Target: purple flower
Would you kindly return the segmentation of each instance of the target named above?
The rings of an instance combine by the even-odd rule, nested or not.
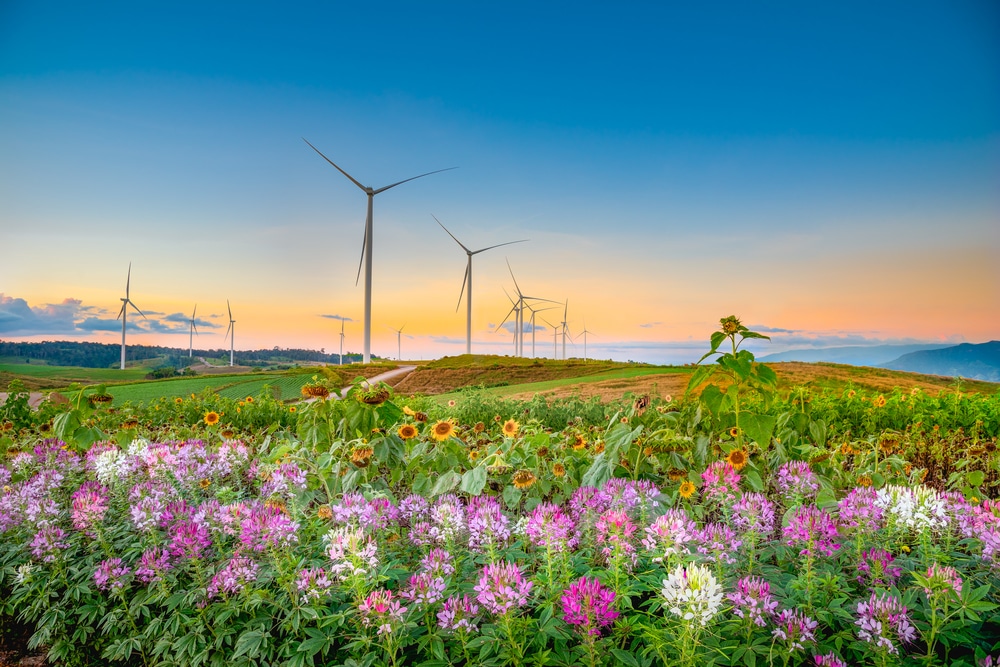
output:
[[[127,582],[126,579],[131,573],[131,569],[123,565],[121,558],[115,558],[102,561],[95,570],[93,577],[98,589],[108,591],[114,594],[120,593],[124,588]]]
[[[869,587],[890,588],[902,574],[901,568],[893,565],[894,557],[887,551],[879,549],[871,549],[863,552],[861,562],[857,564],[857,570],[865,576],[860,575],[856,578],[860,583],[867,580]]]
[[[259,567],[252,559],[242,556],[233,556],[230,561],[213,576],[207,588],[207,596],[210,600],[221,592],[225,595],[237,595],[244,589],[247,584],[256,580]]]
[[[475,632],[478,628],[475,622],[475,617],[479,612],[479,606],[470,599],[468,595],[463,595],[462,597],[452,596],[445,601],[442,610],[438,612],[437,616],[440,627],[445,630],[468,632]]]
[[[814,498],[819,490],[819,480],[805,461],[789,461],[781,466],[778,471],[775,484],[789,505],[799,504],[805,500]]]
[[[584,523],[592,525],[598,515],[610,508],[610,496],[604,492],[594,487],[582,486],[575,490],[568,503],[570,513],[577,524]]]
[[[775,505],[762,494],[758,493],[746,493],[733,506],[732,523],[737,530],[743,533],[752,532],[763,539],[769,537],[773,534],[775,527]]]
[[[429,518],[429,504],[427,500],[421,496],[416,494],[411,494],[401,500],[398,507],[399,515],[400,520],[412,525],[413,522],[419,520],[425,520]]]
[[[931,588],[925,588],[925,594],[930,595],[937,591],[954,591],[956,596],[961,596],[963,581],[955,568],[947,566],[941,566],[935,563],[927,570],[927,577]]]
[[[770,591],[769,583],[758,577],[742,577],[736,584],[736,590],[732,593],[726,594],[729,601],[733,603],[733,613],[740,618],[745,619],[760,627],[765,627],[768,619],[774,615],[779,604]]]
[[[203,525],[189,519],[184,519],[171,526],[172,541],[169,548],[171,555],[192,559],[199,559],[203,557],[204,553],[211,545],[211,540],[208,529]]]
[[[65,535],[65,531],[58,527],[46,526],[39,530],[34,537],[30,545],[33,555],[45,562],[53,562],[61,550],[66,549],[69,545],[64,541]]]
[[[738,485],[741,478],[733,466],[725,461],[715,461],[701,475],[703,482],[702,492],[706,500],[722,505],[730,505],[735,501],[739,493]]]
[[[176,492],[169,486],[157,481],[152,480],[133,486],[129,494],[130,515],[134,526],[139,530],[146,532],[150,531],[158,525],[166,509],[167,503],[175,498]]]
[[[827,654],[814,656],[814,662],[816,667],[848,667],[847,663],[834,653],[831,652]]]
[[[318,602],[328,594],[333,585],[333,582],[322,568],[308,568],[300,571],[296,584],[297,589],[304,600],[308,602]]]
[[[608,498],[608,508],[612,509],[648,511],[654,507],[660,494],[660,490],[653,482],[646,480],[630,480],[622,478],[611,478],[604,484],[603,491]]]
[[[305,473],[294,463],[282,463],[271,473],[269,479],[262,485],[260,494],[262,498],[267,498],[273,495],[291,495],[306,488],[306,480]]]
[[[436,548],[430,551],[421,561],[421,571],[429,573],[436,577],[445,577],[454,573],[455,569],[452,555],[444,549]]]
[[[143,552],[138,562],[136,569],[136,575],[139,580],[146,584],[162,581],[163,575],[167,570],[172,569],[169,552],[163,548],[158,548],[154,547]]]
[[[83,483],[79,489],[72,494],[72,519],[74,527],[81,531],[88,531],[90,527],[101,522],[108,508],[108,489],[95,481],[88,481]]]
[[[824,510],[820,509],[814,505],[806,505],[797,508],[790,518],[788,524],[784,529],[784,537],[789,546],[803,545],[800,555],[814,555],[818,551],[830,556],[842,546],[834,541],[838,536],[837,526],[833,518]]]
[[[774,637],[783,641],[789,653],[805,649],[805,643],[815,642],[814,632],[819,623],[814,621],[798,610],[785,610],[781,612],[775,620],[776,628],[771,632]]]
[[[421,606],[431,606],[442,599],[446,586],[444,579],[427,572],[420,572],[411,576],[407,586],[400,594],[402,598]]]
[[[839,524],[847,529],[853,529],[868,533],[874,532],[882,525],[884,517],[884,510],[875,504],[877,493],[872,487],[858,487],[853,489],[838,503],[839,517]]]
[[[469,548],[475,551],[482,552],[490,547],[502,546],[509,539],[511,531],[509,518],[503,514],[499,501],[489,495],[473,498],[468,508],[468,516]]]
[[[597,544],[602,545],[602,553],[609,561],[616,556],[624,557],[628,564],[634,565],[637,560],[637,554],[631,540],[637,529],[635,525],[624,510],[607,510],[601,514],[595,525],[597,533]]]
[[[558,506],[551,503],[543,502],[536,506],[528,517],[525,529],[525,533],[532,544],[540,548],[549,548],[556,552],[570,550],[577,544],[577,539],[574,520]]]
[[[331,573],[339,579],[344,580],[352,576],[364,576],[379,565],[377,554],[377,544],[374,539],[359,528],[342,527],[331,531],[327,536],[329,543],[327,553],[332,562]]]
[[[527,602],[533,583],[524,579],[523,574],[517,566],[507,561],[500,563],[490,563],[483,568],[478,582],[474,589],[477,594],[477,601],[484,606],[486,610],[494,614],[501,615],[524,606]]]
[[[453,494],[445,494],[438,499],[430,511],[431,524],[430,535],[439,543],[457,542],[466,532],[466,521],[464,509],[461,500]]]
[[[259,553],[271,548],[284,548],[298,542],[297,530],[299,526],[277,508],[265,504],[252,509],[247,517],[240,523],[241,529],[240,540],[243,547],[251,551]]]
[[[657,517],[652,524],[645,528],[645,536],[642,541],[643,547],[647,550],[656,554],[651,560],[660,563],[674,555],[688,554],[688,544],[697,541],[699,532],[696,523],[691,520],[683,509],[669,509],[662,515]]]
[[[726,564],[732,564],[736,562],[735,554],[742,545],[742,540],[736,538],[736,534],[729,526],[723,523],[708,523],[698,534],[697,551],[706,557],[709,562],[720,562]]]
[[[857,632],[860,639],[873,645],[878,649],[884,648],[891,654],[899,653],[895,642],[910,642],[916,639],[916,631],[909,619],[907,609],[898,597],[889,593],[873,593],[869,599],[858,603],[858,619],[855,623],[858,627]]]
[[[384,589],[380,589],[370,593],[367,597],[358,607],[363,623],[366,627],[376,627],[378,635],[391,633],[400,626],[407,608],[400,606],[400,602],[394,599],[391,591]]]
[[[602,628],[612,623],[620,615],[614,608],[615,592],[602,586],[596,577],[592,579],[582,577],[570,585],[569,589],[564,590],[562,598],[563,618],[567,624],[578,626],[583,634],[591,636],[599,636]]]

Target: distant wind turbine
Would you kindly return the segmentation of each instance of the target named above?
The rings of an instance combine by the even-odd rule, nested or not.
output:
[[[126,366],[126,330],[127,308],[130,304],[143,318],[148,319],[130,299],[129,295],[130,285],[130,274],[131,262],[129,264],[126,287],[126,293],[125,297],[121,298],[122,304],[122,308],[118,316],[122,321],[122,335],[121,358],[120,369],[124,370]]]
[[[518,349],[515,355],[523,357],[523,327],[524,309],[527,305],[526,300],[542,301],[552,303],[556,303],[550,300],[526,295],[521,292],[510,266],[509,260],[505,259],[507,265],[518,295],[518,314],[517,329]]]
[[[339,365],[343,366],[343,350],[345,335],[344,329],[345,321],[342,317],[341,321],[342,323],[342,329],[340,333],[340,358]]]
[[[481,253],[491,249],[512,244],[529,241],[527,239],[503,243],[472,251],[463,244],[432,214],[435,220],[467,254],[467,267],[456,310],[460,307],[462,296],[466,294],[467,308],[467,339],[466,354],[471,354],[472,309],[472,279],[473,255]],[[466,285],[468,289],[466,293]]]
[[[530,325],[532,336],[532,358],[535,358],[535,317],[538,312],[542,312],[553,309],[552,307],[536,309],[527,304],[524,305],[531,311]]]
[[[554,342],[554,346],[553,359],[558,359],[558,343],[559,327],[553,324],[542,318],[544,322],[550,326],[553,330]]]
[[[226,333],[226,337],[229,337],[231,346],[230,351],[230,367],[234,366],[234,354],[235,320],[233,320],[231,308],[229,300],[227,298],[227,307],[229,314],[229,325]]]
[[[401,337],[402,331],[406,326],[405,324],[398,329],[390,327],[389,328],[397,333],[397,361],[401,361]]]
[[[512,313],[515,317],[514,344],[514,357],[518,356],[518,344],[519,338],[517,328],[519,325],[521,317],[521,304],[520,300],[514,300],[504,289],[503,291],[512,304],[512,307],[495,331],[499,331],[507,321]]]
[[[564,316],[561,323],[562,331],[562,357],[564,361],[566,358],[566,340],[568,332],[567,318],[568,310],[568,297],[565,304],[564,312]]]
[[[191,358],[193,354],[193,335],[197,333],[196,321],[195,318],[196,314],[197,304],[195,304],[191,319],[189,321],[190,326],[189,331],[189,358]]]
[[[362,251],[362,261],[359,265],[358,280],[360,279],[361,265],[365,267],[365,306],[363,363],[370,363],[371,355],[371,295],[372,273],[373,219],[373,200],[374,196],[399,185],[425,176],[457,168],[455,167],[433,171],[416,176],[376,189],[369,186],[365,186],[328,158],[314,146],[303,138],[305,142],[324,159],[358,187],[366,193],[368,199],[366,225]]]
[[[584,345],[584,360],[587,364],[587,335],[594,332],[589,332],[586,328],[585,319],[584,322],[584,329],[578,335],[583,335]]]

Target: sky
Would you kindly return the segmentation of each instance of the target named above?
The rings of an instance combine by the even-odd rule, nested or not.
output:
[[[512,323],[502,324],[516,291],[554,301],[536,317],[536,355],[553,357],[558,326],[566,313],[569,356],[587,357],[665,363],[697,361],[721,318],[732,314],[773,339],[752,349],[762,354],[793,348],[904,342],[984,342],[1000,336],[1000,5],[992,0],[939,2],[590,2],[162,3],[0,0],[0,339],[121,341],[117,316],[131,263],[130,296],[147,317],[129,316],[129,343],[185,347],[196,304],[199,348],[224,348],[231,303],[236,349],[282,347],[339,350],[342,321],[346,351],[362,351],[363,280],[356,286],[366,213],[366,195],[306,145],[304,138],[362,183],[377,188],[430,171],[458,167],[383,191],[374,200],[372,353],[423,360],[465,352],[464,251],[435,223],[434,216],[470,249],[529,239],[474,256],[473,352],[512,355]]]

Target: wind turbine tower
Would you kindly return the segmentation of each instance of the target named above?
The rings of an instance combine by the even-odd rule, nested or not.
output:
[[[561,321],[562,335],[562,357],[564,361],[566,358],[566,341],[568,329],[567,325],[568,303],[568,299],[567,299],[564,310],[564,315],[562,323]]]
[[[193,354],[193,335],[197,333],[196,320],[195,321],[197,305],[195,304],[193,312],[191,317],[189,321],[189,358],[191,358]]]
[[[587,352],[587,338],[588,334],[592,333],[586,329],[585,319],[584,321],[584,329],[580,332],[583,336],[584,344],[584,360],[586,364],[588,359]]]
[[[425,176],[449,170],[456,167],[437,170],[409,178],[377,189],[369,186],[365,186],[329,159],[314,146],[303,138],[305,142],[324,159],[364,192],[367,196],[367,214],[365,232],[362,251],[362,261],[359,265],[358,279],[356,281],[360,280],[361,264],[365,269],[365,306],[363,356],[364,363],[370,363],[371,355],[371,297],[372,275],[373,219],[373,202],[374,196],[399,185]]]
[[[467,307],[467,337],[466,354],[471,354],[472,307],[473,260],[473,256],[491,249],[507,245],[528,241],[527,239],[503,243],[472,251],[463,244],[432,214],[435,220],[467,254],[467,267],[460,296],[456,308],[456,313],[460,306],[463,294],[466,295]],[[469,290],[466,294],[466,288]]]
[[[398,329],[394,329],[390,327],[390,329],[397,333],[397,361],[401,361],[401,335],[402,331],[405,327],[405,323],[403,326]]]
[[[235,320],[233,320],[231,308],[229,300],[227,298],[227,307],[229,314],[229,327],[228,325],[226,336],[229,337],[231,346],[230,351],[230,367],[234,366],[234,354]]]
[[[340,365],[343,366],[343,349],[345,336],[344,329],[345,321],[342,317],[341,321],[342,323],[342,329],[340,333]]]
[[[551,300],[525,295],[521,292],[515,278],[508,260],[506,260],[510,274],[514,283],[518,296],[517,321],[517,347],[516,356],[523,357],[523,330],[524,310],[526,307],[530,309],[525,300],[543,301],[553,303]]]
[[[122,321],[122,335],[121,358],[120,369],[124,370],[126,366],[126,331],[127,309],[129,305],[144,318],[148,319],[130,299],[129,295],[130,285],[130,274],[131,262],[128,269],[125,297],[121,298],[122,306],[118,316]]]

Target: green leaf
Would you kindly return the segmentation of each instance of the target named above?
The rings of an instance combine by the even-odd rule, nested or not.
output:
[[[625,664],[631,667],[640,667],[639,663],[632,653],[616,648],[611,648],[610,652],[619,664]]]
[[[758,415],[751,413],[742,413],[740,416],[740,426],[748,437],[755,442],[761,447],[765,449],[769,446],[771,438],[776,422],[776,418],[768,415]]]
[[[968,484],[975,487],[979,487],[983,483],[985,479],[985,475],[983,471],[979,470],[975,470],[970,472],[966,476],[966,480]]]
[[[235,647],[235,652],[232,657],[234,659],[245,654],[251,659],[258,654],[265,637],[263,632],[255,630],[247,630],[242,633],[236,642]]]
[[[434,485],[431,491],[431,498],[452,491],[462,480],[462,476],[454,470],[449,470],[440,476]]]
[[[756,470],[748,469],[743,474],[743,478],[751,489],[758,492],[763,492],[764,486],[761,478],[759,474]]]
[[[471,495],[476,496],[480,495],[485,487],[487,482],[487,471],[485,466],[479,466],[466,472],[462,477],[460,490]]]

